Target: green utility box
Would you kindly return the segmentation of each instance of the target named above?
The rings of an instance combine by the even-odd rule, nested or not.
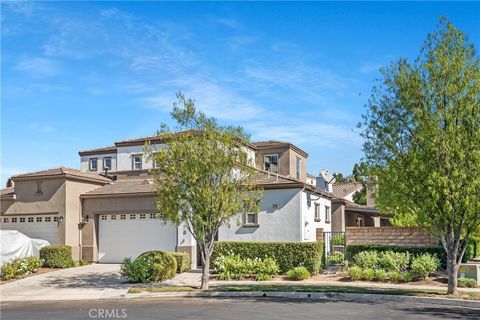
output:
[[[458,277],[461,278],[468,278],[476,280],[478,285],[480,285],[480,264],[476,263],[464,263],[460,265],[458,273]]]

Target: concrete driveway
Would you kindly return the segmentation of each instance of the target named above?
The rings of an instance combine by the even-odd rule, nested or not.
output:
[[[127,293],[129,286],[125,279],[120,276],[120,264],[91,264],[93,265],[63,269],[34,276],[1,285],[0,288],[1,301],[30,301],[53,300],[73,300],[94,299],[119,298]]]

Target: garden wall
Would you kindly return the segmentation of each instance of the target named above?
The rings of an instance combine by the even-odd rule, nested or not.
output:
[[[346,227],[346,245],[368,245],[372,244],[379,245],[399,246],[412,247],[438,247],[438,240],[431,234],[419,228],[405,227]]]

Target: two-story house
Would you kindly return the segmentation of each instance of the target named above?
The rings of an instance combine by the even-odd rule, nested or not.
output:
[[[156,195],[152,177],[148,170],[154,168],[154,162],[145,156],[143,147],[147,140],[155,148],[166,147],[161,138],[155,136],[116,142],[111,146],[80,151],[80,170],[69,169],[70,175],[74,173],[84,179],[88,179],[88,186],[83,192],[72,194],[73,199],[77,198],[77,207],[64,211],[62,220],[57,220],[56,227],[63,236],[50,238],[52,243],[64,243],[76,246],[74,258],[102,262],[120,262],[126,257],[135,257],[144,251],[156,249],[187,252],[191,255],[194,265],[197,255],[196,241],[184,225],[177,226],[170,222],[164,222],[156,211],[155,203]],[[307,174],[307,153],[291,143],[272,141],[250,143],[246,148],[256,167],[255,180],[264,190],[259,213],[241,214],[219,230],[218,240],[251,241],[290,241],[295,242],[314,241],[323,236],[322,231],[331,231],[331,201],[333,194],[315,186],[313,176]],[[40,201],[51,201],[52,199],[37,198],[30,194],[33,198],[25,212],[2,210],[1,229],[11,228],[4,218],[25,215],[27,220],[14,226],[16,229],[28,235],[41,237],[43,233],[32,233],[38,226],[35,219],[35,209]],[[29,177],[48,190],[51,179],[48,175],[52,172],[46,171]],[[16,183],[0,201],[16,202],[15,195],[31,191],[19,190]],[[76,228],[62,226],[68,221],[75,221]],[[115,179],[109,180],[100,175],[106,171]],[[13,181],[20,181],[24,175],[13,176]],[[77,238],[77,242],[62,241],[65,239]],[[46,232],[54,233],[53,228]],[[94,182],[91,177],[99,178]],[[68,184],[65,192],[69,193]]]

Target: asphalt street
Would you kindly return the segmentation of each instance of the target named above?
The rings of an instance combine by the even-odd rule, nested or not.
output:
[[[399,319],[403,320],[414,319],[464,319],[475,320],[480,319],[480,309],[398,302],[369,302],[312,300],[262,299],[240,298],[232,299],[208,298],[144,299],[127,299],[82,301],[48,302],[7,302],[1,304],[1,320],[8,320],[38,320],[47,319],[51,320],[64,319],[144,319],[179,320],[186,319],[225,320],[229,319],[236,320],[280,320],[287,319],[291,320],[322,319],[334,320],[341,319],[369,320],[378,319]]]

